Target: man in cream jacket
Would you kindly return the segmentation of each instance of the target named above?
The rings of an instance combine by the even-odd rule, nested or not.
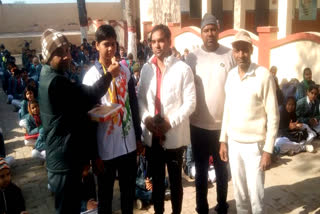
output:
[[[275,139],[277,135],[279,122],[279,115],[275,84],[273,77],[267,69],[263,67],[251,62],[251,56],[253,49],[251,39],[248,33],[244,31],[241,31],[236,34],[232,44],[233,48],[233,54],[238,66],[233,69],[229,72],[225,87],[226,96],[220,141],[221,142],[220,151],[221,160],[228,161],[228,151],[237,211],[238,214],[250,213],[259,214],[264,212],[263,206],[264,192],[264,171],[268,169],[270,165]]]
[[[143,133],[145,143],[151,148],[150,153],[152,169],[151,173],[153,181],[153,198],[155,213],[164,213],[165,175],[165,165],[167,165],[170,183],[172,209],[172,213],[177,214],[181,212],[183,192],[181,179],[183,147],[190,144],[189,117],[195,108],[196,95],[192,70],[188,65],[172,56],[170,48],[171,42],[171,33],[168,27],[163,25],[156,25],[151,32],[151,42],[154,55],[142,68],[140,79],[140,84],[138,90],[138,97],[140,113],[142,124],[145,128]]]

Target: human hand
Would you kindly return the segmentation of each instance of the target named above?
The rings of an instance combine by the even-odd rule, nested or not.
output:
[[[228,160],[228,145],[225,143],[221,142],[220,145],[220,151],[219,149],[220,158],[222,161],[227,162]]]
[[[158,132],[160,136],[163,135],[164,135],[172,128],[168,118],[166,116],[159,125],[158,123],[157,130],[158,128]]]
[[[303,127],[303,124],[301,123],[297,123],[296,126],[299,130],[300,129]]]
[[[104,169],[104,165],[103,160],[102,160],[99,158],[97,158],[94,163],[93,166],[93,170],[95,174],[95,175],[99,175],[99,174],[103,173]]]
[[[137,146],[137,155],[139,156],[140,155],[145,156],[145,148],[140,140],[137,140],[136,144]]]
[[[23,211],[19,214],[29,214],[28,211]]]
[[[289,127],[290,130],[292,130],[296,129],[297,122],[292,122],[292,120],[290,120]]]
[[[152,191],[153,190],[153,186],[152,181],[148,178],[146,178],[145,181],[146,188],[149,192],[151,190]]]
[[[88,200],[87,205],[87,210],[92,210],[97,208],[98,206],[98,202],[93,199],[89,199],[91,200]]]
[[[150,116],[146,118],[144,124],[145,122],[146,127],[150,132],[155,133],[157,132],[156,127],[154,121],[154,119]]]
[[[268,170],[271,164],[271,154],[267,152],[263,152],[260,163],[260,170],[264,171]]]
[[[312,127],[316,126],[317,124],[318,126],[318,122],[315,118],[311,118],[309,121],[309,123],[311,126]]]
[[[88,176],[90,168],[90,164],[86,164],[83,168],[82,175],[82,177],[84,177]]]
[[[120,66],[118,62],[117,62],[115,57],[114,56],[111,60],[112,62],[110,66],[108,68],[108,72],[110,72],[113,78],[115,78],[119,75],[120,71]]]

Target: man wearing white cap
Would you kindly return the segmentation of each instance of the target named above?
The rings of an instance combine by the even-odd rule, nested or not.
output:
[[[221,144],[220,151],[220,156],[223,161],[228,161],[228,151],[237,210],[237,214],[248,213],[252,213],[256,214],[263,213],[264,185],[264,171],[269,168],[271,161],[271,156],[278,129],[279,121],[279,115],[275,83],[272,76],[268,70],[263,67],[251,62],[251,56],[253,48],[250,36],[246,31],[241,31],[236,34],[232,43],[233,49],[233,54],[238,66],[230,71],[226,83],[225,90],[226,96],[220,140]]]
[[[218,36],[219,32],[217,18],[210,14],[205,14],[201,23],[201,37],[203,41],[203,45],[188,55],[185,62],[190,65],[194,73],[196,90],[196,109],[190,117],[190,124],[192,152],[194,157],[196,172],[195,178],[196,190],[196,211],[200,214],[208,214],[209,208],[207,197],[208,189],[208,177],[209,157],[212,156],[215,170],[217,187],[217,204],[215,208],[218,214],[223,214],[227,213],[228,205],[226,201],[228,188],[228,177],[227,164],[220,159],[219,152],[220,145],[219,138],[222,120],[225,97],[224,88],[227,75],[230,69],[235,66],[235,62],[232,56],[232,50],[218,43]]]

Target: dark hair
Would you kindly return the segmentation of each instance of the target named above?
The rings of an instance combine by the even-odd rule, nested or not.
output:
[[[295,104],[296,102],[296,100],[294,96],[288,96],[285,101],[285,103],[284,101],[285,105],[290,101],[288,100],[293,100]]]
[[[152,39],[152,36],[154,32],[161,30],[164,34],[166,39],[171,40],[171,32],[169,28],[165,25],[161,24],[154,26],[151,32],[150,38]]]
[[[16,67],[12,69],[12,71],[15,77],[16,76],[20,76],[18,75],[22,74],[21,70],[20,70]]]
[[[114,38],[116,41],[117,37],[116,33],[114,29],[111,25],[101,25],[97,30],[95,34],[96,41],[99,43],[104,40],[108,39],[109,38]]]
[[[303,73],[303,77],[307,71],[308,71],[312,72],[310,68],[309,67],[305,67],[307,68],[304,68]]]
[[[133,54],[131,53],[129,53],[127,57],[129,60],[133,60]]]
[[[27,100],[26,94],[29,90],[30,91],[33,93],[34,97],[36,97],[36,90],[33,86],[29,85],[27,85],[24,91],[23,96],[24,99]]]
[[[28,111],[31,116],[32,114],[31,109],[31,105],[37,105],[39,108],[39,104],[38,101],[34,99],[35,100],[33,100],[29,102],[28,103]]]
[[[314,89],[316,89],[318,91],[319,90],[317,85],[315,84],[310,84],[308,88],[308,92],[310,92]]]

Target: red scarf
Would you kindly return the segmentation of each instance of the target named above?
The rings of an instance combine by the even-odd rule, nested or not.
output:
[[[156,73],[157,87],[155,101],[155,115],[160,114],[161,114],[161,90],[162,76],[160,68],[158,66],[157,61],[157,57],[154,57],[151,62],[156,66]]]
[[[32,115],[35,121],[37,127],[39,127],[41,124],[41,120],[39,115]]]

